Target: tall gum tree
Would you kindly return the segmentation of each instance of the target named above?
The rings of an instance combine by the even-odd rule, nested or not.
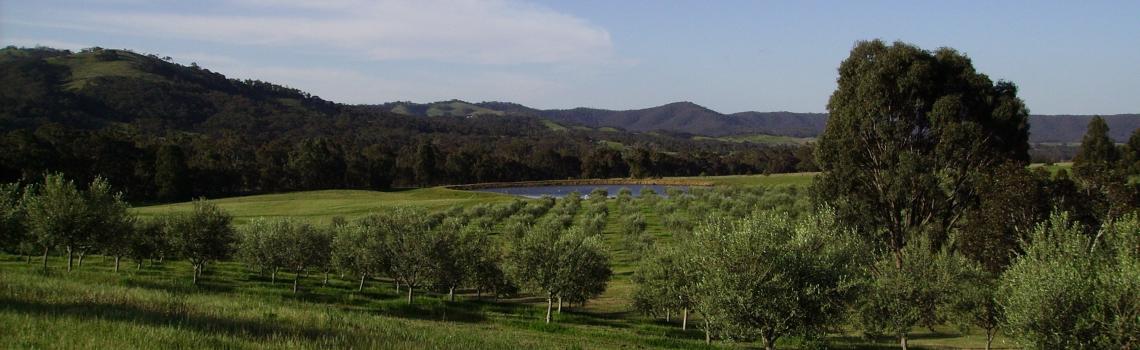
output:
[[[970,59],[949,47],[929,51],[901,42],[890,44],[874,40],[858,42],[839,68],[838,86],[828,102],[829,120],[817,143],[816,158],[822,172],[814,184],[816,201],[834,208],[841,219],[854,227],[891,256],[897,269],[904,267],[903,251],[910,239],[926,234],[937,250],[977,197],[976,184],[992,166],[1009,162],[1024,164],[1028,161],[1028,111],[1012,83],[994,81],[975,70]],[[899,334],[901,346],[906,347],[906,333]]]

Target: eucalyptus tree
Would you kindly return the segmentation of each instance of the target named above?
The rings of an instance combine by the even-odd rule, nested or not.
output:
[[[176,215],[167,220],[167,229],[173,249],[178,255],[188,260],[193,268],[193,283],[197,284],[200,276],[209,262],[229,258],[231,251],[231,246],[235,240],[235,233],[231,225],[232,217],[212,203],[202,199],[193,201],[193,209],[189,212]]]
[[[815,199],[834,208],[841,219],[875,242],[885,253],[896,273],[907,273],[906,249],[910,241],[926,235],[934,248],[941,248],[951,230],[959,225],[964,212],[975,203],[978,196],[976,180],[983,178],[983,170],[1008,161],[1024,165],[1028,160],[1028,112],[1012,83],[994,81],[975,70],[970,59],[949,47],[931,52],[899,41],[891,45],[875,40],[857,43],[839,68],[838,86],[828,102],[829,121],[817,144],[816,160],[822,172],[814,181]],[[911,300],[898,298],[894,303],[911,304]],[[900,334],[900,345],[906,347],[905,334]]]

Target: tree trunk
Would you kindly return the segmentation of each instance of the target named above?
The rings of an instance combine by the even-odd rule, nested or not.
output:
[[[665,320],[667,323],[671,321],[671,309],[666,307]]]
[[[687,308],[683,308],[682,317],[683,315],[682,322],[682,330],[687,330],[688,313],[688,309]]]
[[[561,314],[562,306],[563,305],[562,298],[560,295],[557,299],[557,313],[560,314]]]
[[[449,300],[450,302],[454,302],[455,300],[454,291],[455,287],[453,286],[451,287],[449,287]]]
[[[301,274],[299,272],[295,274],[293,282],[293,294],[296,294],[298,289],[298,285],[299,279]]]
[[[398,279],[394,279],[395,285],[395,289],[398,294],[400,291],[400,282]]]
[[[704,321],[705,325],[704,329],[705,333],[705,343],[707,344],[711,344],[711,336],[710,321],[706,318]]]
[[[42,259],[43,268],[45,272],[48,270],[48,260],[49,248],[44,246],[44,250],[43,254]]]
[[[192,284],[197,285],[200,268],[197,264],[193,268],[193,275]]]
[[[323,286],[327,286],[328,284],[329,276],[329,272],[327,271],[325,271],[324,275],[324,279],[322,284]]]
[[[762,342],[764,345],[764,349],[767,350],[775,350],[775,338],[765,334],[761,335]]]
[[[29,266],[32,262],[32,257],[29,252],[28,254],[25,254],[26,258],[26,264],[29,264]]]
[[[992,342],[994,338],[996,332],[994,331],[997,329],[987,329],[986,332],[986,350],[991,350],[992,348]]]
[[[549,324],[551,321],[551,317],[553,305],[553,297],[548,294],[547,302],[546,314],[545,323]]]
[[[141,270],[143,266],[144,261],[145,260],[141,259],[138,261],[137,270],[141,271]]]
[[[413,288],[409,285],[407,288],[407,302],[408,304],[412,304],[413,300]]]
[[[67,254],[67,271],[71,273],[73,266],[73,252],[70,246],[66,248]]]
[[[902,350],[907,350],[908,348],[908,340],[907,335],[904,331],[904,333],[900,334],[900,345]]]
[[[121,257],[117,255],[116,255],[114,259],[115,263],[114,271],[117,273],[120,271],[120,263]]]
[[[81,251],[79,252],[78,253],[78,268],[81,268],[83,265],[85,254],[85,253]]]
[[[362,274],[360,280],[360,282],[358,288],[358,292],[361,292],[363,289],[365,282],[366,276],[368,275]]]
[[[278,269],[276,268],[275,267],[271,273],[271,284],[275,284],[276,276]]]

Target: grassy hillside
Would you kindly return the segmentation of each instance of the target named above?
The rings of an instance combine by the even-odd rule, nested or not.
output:
[[[352,219],[380,210],[385,210],[400,206],[413,206],[437,209],[458,205],[508,201],[513,197],[491,193],[460,191],[441,188],[418,189],[386,192],[358,190],[335,190],[313,191],[226,198],[212,201],[233,216],[239,224],[258,217],[289,217],[304,218],[317,223],[326,223],[336,216]],[[144,217],[168,215],[175,212],[187,211],[192,207],[190,202],[136,208],[135,212]]]
[[[777,135],[761,134],[747,134],[745,135],[737,135],[712,138],[713,137],[697,136],[693,137],[694,140],[701,140],[710,139],[730,142],[745,143],[785,145],[802,145],[814,141],[814,138],[808,137],[797,137]]]

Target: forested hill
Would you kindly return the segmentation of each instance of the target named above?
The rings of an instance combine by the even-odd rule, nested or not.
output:
[[[405,102],[390,103],[381,106],[395,112],[426,116],[484,114],[517,114],[537,116],[559,122],[578,124],[593,127],[610,127],[632,131],[666,131],[708,136],[721,136],[745,134],[763,134],[800,137],[815,137],[821,133],[827,121],[827,115],[823,113],[769,112],[742,112],[730,114],[723,114],[690,102],[678,102],[650,108],[622,111],[587,108],[580,108],[561,110],[540,110],[512,103],[500,102],[469,103],[452,99],[451,101],[421,104]],[[1030,141],[1036,143],[1078,143],[1093,115],[1032,115]],[[1120,142],[1127,140],[1133,130],[1140,128],[1140,113],[1103,116],[1110,127],[1110,136]]]
[[[53,49],[8,47],[0,51],[0,182],[35,181],[47,172],[60,172],[83,183],[102,175],[133,200],[178,200],[196,196],[216,196],[329,188],[367,188],[590,177],[653,177],[786,172],[814,170],[810,148],[799,145],[760,145],[696,138],[686,134],[629,132],[552,121],[519,111],[503,112],[455,101],[445,108],[348,105],[331,102],[299,90],[256,80],[235,80],[196,65],[179,65],[159,56],[97,48],[74,52]]]

